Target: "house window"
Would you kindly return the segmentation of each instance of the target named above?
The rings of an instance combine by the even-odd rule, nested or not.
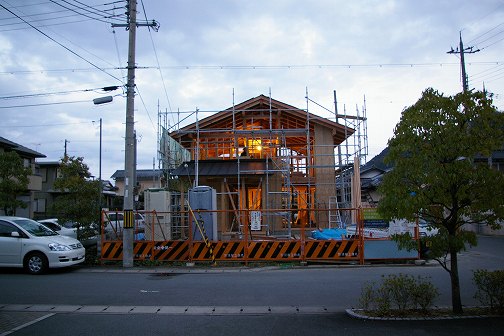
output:
[[[35,207],[34,211],[37,212],[46,212],[46,199],[35,199],[34,204],[35,202]]]
[[[40,170],[40,174],[42,178],[42,182],[47,182],[47,169],[45,168],[41,168]]]
[[[261,157],[262,147],[262,143],[261,139],[247,139],[247,144],[248,156],[254,157],[258,158]]]

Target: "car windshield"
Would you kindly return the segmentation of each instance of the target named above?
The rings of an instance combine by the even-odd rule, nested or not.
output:
[[[70,221],[63,223],[63,227],[71,229],[76,228],[78,227],[78,223]]]
[[[123,215],[119,213],[112,213],[108,214],[108,220],[110,221],[114,221],[123,220]]]
[[[38,236],[51,236],[58,235],[58,234],[42,224],[32,220],[28,219],[17,219],[12,221],[16,222],[15,223],[28,232],[33,235]]]

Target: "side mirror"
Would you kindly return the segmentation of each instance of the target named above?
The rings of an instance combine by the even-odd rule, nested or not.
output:
[[[14,231],[12,232],[11,233],[11,237],[19,238],[20,236],[19,232],[15,231]]]

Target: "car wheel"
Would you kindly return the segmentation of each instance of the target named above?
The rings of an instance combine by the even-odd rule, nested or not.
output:
[[[38,274],[42,274],[46,272],[48,268],[48,261],[46,257],[43,253],[38,252],[34,252],[26,256],[25,260],[24,265],[25,268],[28,273],[36,275]]]

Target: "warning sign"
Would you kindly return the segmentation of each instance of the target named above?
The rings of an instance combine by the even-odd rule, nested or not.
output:
[[[261,230],[261,212],[259,211],[252,211],[250,212],[250,216],[251,230],[252,230],[256,231]]]

